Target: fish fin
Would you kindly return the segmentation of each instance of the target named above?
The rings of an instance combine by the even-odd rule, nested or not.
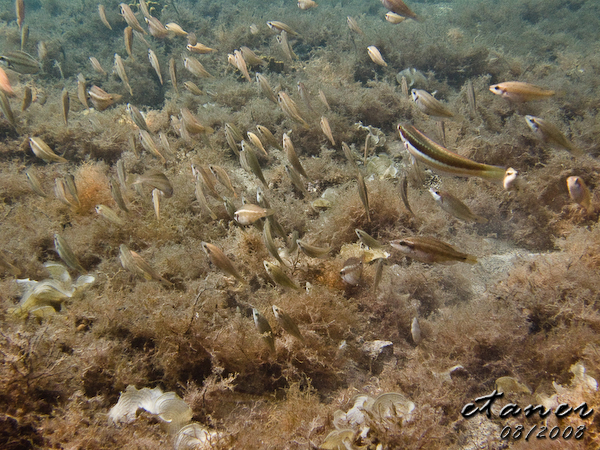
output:
[[[464,261],[465,262],[469,264],[475,264],[479,261],[477,261],[477,257],[472,255],[467,255]]]

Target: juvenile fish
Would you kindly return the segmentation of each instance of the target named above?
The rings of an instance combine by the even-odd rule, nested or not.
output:
[[[296,243],[301,251],[307,256],[314,258],[321,258],[326,256],[330,252],[331,248],[329,247],[318,247],[306,244],[297,238]]]
[[[416,236],[392,241],[391,240],[390,245],[401,252],[405,256],[421,262],[431,264],[435,263],[448,264],[456,262],[465,262],[471,264],[477,264],[477,257],[457,251],[454,247],[437,239],[430,237]]]
[[[204,94],[204,92],[194,83],[188,80],[183,83],[184,86],[186,90],[187,90],[194,95],[199,96],[205,95]]]
[[[187,50],[193,53],[200,54],[206,54],[214,52],[218,51],[217,50],[197,42],[195,45],[189,44],[186,46]]]
[[[439,101],[426,91],[418,89],[412,89],[411,93],[413,100],[420,110],[427,115],[439,118],[451,118],[455,115]]]
[[[248,70],[247,65],[242,53],[238,50],[235,50],[234,53],[235,64],[238,69],[242,74],[247,81],[251,83],[252,80],[248,72]]]
[[[54,243],[55,249],[58,254],[62,260],[66,263],[68,267],[81,273],[85,273],[87,272],[81,265],[71,248],[63,237],[56,233],[54,235]]]
[[[308,176],[301,163],[296,152],[292,142],[287,133],[283,133],[283,150],[285,151],[287,158],[291,165],[299,174],[308,179]]]
[[[440,208],[458,219],[469,222],[475,222],[484,224],[488,222],[488,219],[471,212],[467,205],[466,205],[450,193],[437,190],[431,188],[428,190]]]
[[[252,50],[245,46],[240,46],[240,50],[246,63],[251,67],[260,66],[264,66],[267,64],[266,61],[261,58],[252,51]]]
[[[26,170],[25,174],[28,182],[32,190],[38,195],[42,197],[47,197],[47,196],[42,187],[39,179],[33,168],[30,168]]]
[[[29,140],[30,147],[34,154],[41,159],[48,163],[54,162],[61,163],[65,163],[68,161],[62,157],[55,154],[50,148],[41,138],[37,137],[30,137]]]
[[[375,63],[383,67],[387,67],[387,64],[383,58],[379,50],[376,46],[368,46],[367,48],[368,54],[371,60]]]
[[[283,32],[284,31],[290,35],[295,36],[300,36],[300,34],[295,31],[290,27],[284,23],[279,21],[268,21],[267,24],[271,29],[279,33]]]
[[[239,273],[232,263],[219,248],[212,244],[203,241],[201,245],[203,249],[209,258],[212,264],[213,264],[218,268],[229,275],[230,275],[237,279],[240,283],[244,284],[246,283],[243,277]]]
[[[103,217],[109,221],[121,226],[125,224],[125,223],[117,214],[113,209],[105,205],[100,204],[95,207],[95,210],[97,214]]]
[[[393,24],[397,24],[402,22],[407,19],[405,17],[390,11],[385,16],[386,21]]]
[[[122,266],[136,275],[140,276],[149,281],[153,279],[159,281],[168,286],[173,286],[173,283],[172,283],[157,273],[138,253],[131,250],[123,243],[120,247],[120,256],[119,256]]]
[[[252,224],[258,220],[272,215],[275,212],[271,209],[264,208],[258,205],[247,203],[234,212],[234,219],[241,225],[246,226]]]
[[[77,95],[78,99],[83,106],[87,109],[89,108],[89,105],[87,101],[86,88],[86,81],[82,74],[80,72],[77,77]]]
[[[275,283],[285,287],[291,288],[299,291],[300,287],[295,282],[291,280],[285,272],[278,266],[267,261],[263,261],[263,264],[268,275]]]
[[[370,210],[369,205],[368,194],[365,182],[361,172],[359,170],[357,180],[358,190],[359,196],[364,207],[367,217],[367,222],[371,222]]]
[[[170,58],[169,63],[169,73],[172,84],[174,89],[175,89],[176,93],[178,93],[178,85],[177,74],[176,63],[174,58]]]
[[[275,343],[273,334],[272,329],[267,319],[255,308],[252,309],[253,315],[253,319],[256,327],[259,333],[269,348],[272,353],[275,353]]]
[[[122,95],[118,94],[111,94],[106,92],[97,86],[93,85],[88,92],[91,101],[94,106],[99,112],[104,110],[116,102],[122,100]]]
[[[309,127],[308,123],[304,119],[301,115],[295,102],[290,98],[288,94],[281,90],[278,94],[278,103],[284,113],[291,119],[301,124],[308,129]]]
[[[304,197],[308,197],[309,194],[297,171],[292,167],[285,165],[285,170],[290,179],[295,187],[302,193]]]
[[[96,72],[101,74],[105,77],[107,76],[107,72],[104,70],[99,62],[96,57],[90,56],[92,57],[89,57],[90,64],[91,63],[93,68]]]
[[[420,20],[418,16],[401,0],[381,0],[381,3],[390,11],[399,15],[416,20]]]
[[[140,175],[133,184],[134,185],[140,184],[147,185],[153,188],[161,190],[166,198],[169,198],[173,196],[173,185],[163,172],[156,171],[150,171],[142,175]]]
[[[121,14],[129,26],[131,26],[133,30],[135,30],[142,34],[148,34],[141,26],[128,4],[124,3],[119,4]]]
[[[258,178],[265,188],[269,188],[255,153],[249,146],[245,145],[245,141],[242,140],[242,149],[239,153],[240,163],[243,168],[250,173],[254,174]]]
[[[298,0],[297,4],[299,8],[299,9],[304,10],[310,9],[315,7],[318,6],[316,2],[312,0]]]
[[[492,181],[503,181],[506,170],[502,167],[478,163],[467,158],[452,152],[428,138],[411,125],[405,124],[399,124],[398,129],[400,136],[405,147],[414,158],[439,173],[466,177],[475,176]]]
[[[261,90],[266,97],[271,101],[276,104],[278,104],[278,100],[273,91],[267,79],[260,73],[256,73],[256,80],[259,85]]]
[[[320,122],[320,126],[323,132],[332,144],[332,146],[335,146],[336,144],[327,118],[323,116],[322,115]]]
[[[271,221],[267,220],[264,225],[263,230],[263,241],[268,251],[281,265],[285,265],[283,261],[280,256],[272,236],[271,225]]]
[[[318,96],[320,100],[327,109],[329,111],[331,111],[331,108],[326,97],[324,92],[320,89],[318,92]]]
[[[372,290],[374,294],[377,290],[382,278],[384,263],[384,258],[378,258],[377,261],[376,265],[376,269],[374,277],[372,289]]]
[[[14,91],[10,83],[10,81],[5,71],[0,67],[0,90],[4,92],[7,96],[12,97],[16,96],[15,95]]]
[[[138,134],[140,142],[142,146],[147,152],[160,159],[162,164],[166,164],[166,159],[159,149],[151,135],[146,130],[140,129]]]
[[[18,50],[10,51],[3,53],[0,57],[0,63],[1,63],[10,69],[21,74],[35,74],[41,71],[41,63],[32,56],[25,52]]]
[[[213,77],[196,58],[191,57],[187,57],[183,59],[185,69],[186,68],[192,75],[202,78],[208,78]]]
[[[155,214],[157,221],[160,221],[160,199],[161,191],[156,188],[152,190],[152,200],[155,213]]]
[[[19,29],[20,31],[22,27],[25,19],[25,11],[24,0],[16,0],[15,2],[16,18]]]
[[[512,102],[518,103],[545,99],[555,95],[555,91],[545,89],[529,83],[516,81],[510,81],[489,86],[489,90],[493,93]]]
[[[553,144],[563,148],[572,153],[580,155],[582,154],[581,150],[574,146],[554,124],[543,119],[526,114],[525,119],[529,127],[533,131],[537,138],[543,142]]]
[[[280,45],[283,51],[287,58],[291,61],[297,60],[298,56],[294,52],[288,39],[288,33],[285,31],[281,31],[280,35],[276,37],[276,39]]]
[[[179,36],[186,37],[188,36],[188,33],[184,30],[183,30],[181,26],[176,23],[172,22],[171,23],[167,23],[165,26],[166,29],[170,31],[174,34]]]
[[[106,17],[105,9],[104,5],[100,4],[98,6],[98,12],[101,20],[104,25],[110,30],[112,30],[112,28]]]
[[[356,257],[351,257],[346,260],[343,267],[340,271],[340,275],[343,281],[349,285],[354,286],[358,285],[362,276],[363,268],[363,261]]]
[[[23,97],[21,109],[22,112],[28,109],[32,102],[32,91],[30,87],[29,86],[25,86],[23,92]]]
[[[503,180],[503,185],[504,189],[508,191],[517,187],[519,182],[518,173],[515,169],[511,168],[507,168],[505,176]]]
[[[262,137],[266,140],[268,144],[280,150],[283,150],[282,146],[280,145],[278,141],[267,127],[261,125],[257,125],[256,127]]]
[[[408,198],[408,180],[405,173],[403,173],[402,176],[400,184],[400,189],[401,197],[406,208],[413,217],[416,217],[410,206]]]
[[[305,340],[300,331],[297,325],[290,316],[278,307],[276,305],[272,305],[272,309],[275,317],[281,327],[288,333],[292,336],[304,343]]]
[[[68,126],[68,117],[70,109],[70,99],[68,91],[67,91],[65,87],[62,92],[61,101],[63,120],[66,126]]]
[[[264,155],[268,157],[268,154],[262,143],[256,134],[252,132],[247,132],[247,134],[248,138],[254,147],[255,147],[261,151]]]
[[[111,176],[109,179],[109,186],[113,199],[119,208],[125,212],[129,212],[122,195],[120,187],[116,180]]]
[[[380,241],[374,238],[364,231],[357,228],[355,232],[362,244],[369,248],[374,249],[378,249],[383,248],[383,246]]]
[[[591,211],[591,194],[583,179],[577,176],[571,176],[567,178],[567,186],[570,198],[575,202],[581,206],[587,211]]]
[[[422,339],[421,335],[421,331],[417,317],[414,317],[414,318],[411,325],[411,334],[413,341],[416,345],[419,345]]]
[[[195,174],[196,178],[195,189],[195,195],[197,200],[201,205],[209,214],[212,220],[216,220],[217,218],[216,214],[213,212],[208,204],[203,188],[203,183],[199,176]]]
[[[165,39],[168,35],[168,31],[166,27],[155,17],[149,15],[144,18],[146,23],[148,27],[149,33],[154,37],[158,39]]]
[[[238,197],[236,193],[230,178],[225,169],[219,166],[215,165],[207,165],[210,171],[220,184],[224,186],[227,190],[231,192],[236,199]]]
[[[357,22],[353,17],[349,16],[347,16],[347,24],[350,30],[358,34],[363,35],[365,34],[359,26]]]
[[[14,127],[16,127],[16,121],[9,101],[4,91],[0,90],[0,108],[2,112],[10,124]]]
[[[161,85],[163,85],[163,79],[161,74],[160,65],[157,57],[155,53],[152,49],[148,49],[148,54],[149,60],[151,65],[155,71],[159,79]]]
[[[139,129],[144,130],[149,133],[151,132],[142,114],[138,108],[130,103],[127,103],[126,110],[129,115],[134,123]]]
[[[133,96],[132,88],[131,88],[125,69],[124,64],[121,57],[116,52],[114,55],[114,69],[117,74],[123,83],[129,90],[131,96]]]

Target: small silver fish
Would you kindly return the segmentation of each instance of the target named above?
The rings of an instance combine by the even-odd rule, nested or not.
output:
[[[283,148],[290,163],[293,168],[300,174],[304,177],[308,179],[308,176],[301,163],[296,152],[292,142],[287,133],[283,133]]]
[[[422,339],[421,335],[421,331],[417,317],[414,317],[414,318],[411,325],[411,334],[413,341],[416,345],[419,345]]]
[[[349,285],[354,286],[358,285],[362,276],[363,268],[363,261],[356,257],[350,257],[344,262],[344,266],[340,271],[340,275],[343,281]]]
[[[55,249],[58,254],[62,260],[66,263],[68,267],[81,273],[85,273],[87,272],[82,266],[75,255],[71,248],[65,239],[56,232],[54,235],[54,243]]]
[[[379,249],[383,247],[383,246],[380,241],[374,238],[364,231],[357,228],[355,232],[362,244],[369,248],[374,249]]]
[[[295,282],[291,280],[287,274],[278,266],[274,264],[267,261],[263,261],[263,264],[268,275],[275,283],[280,285],[284,287],[288,287],[299,291],[300,287]]]
[[[229,259],[223,252],[223,251],[216,246],[212,244],[202,241],[201,245],[203,249],[209,258],[212,264],[213,264],[218,268],[229,275],[230,275],[237,279],[241,284],[246,284],[246,282],[243,277],[242,277]]]
[[[144,130],[149,133],[152,133],[148,126],[146,121],[139,109],[130,103],[127,103],[126,110],[134,123],[138,128]]]
[[[125,224],[124,220],[120,218],[114,210],[109,207],[105,205],[100,204],[95,207],[95,210],[97,214],[103,217],[109,221],[121,226]]]
[[[574,154],[581,155],[583,152],[570,142],[559,129],[557,126],[550,122],[534,116],[526,115],[525,119],[529,127],[533,131],[537,138],[543,142],[553,144],[563,148]]]
[[[29,140],[30,147],[34,154],[41,159],[48,163],[54,162],[61,163],[65,163],[68,161],[62,157],[55,154],[50,148],[41,138],[37,137],[30,137]]]
[[[271,353],[275,353],[275,343],[273,334],[272,329],[267,319],[254,307],[252,310],[253,315],[253,319],[256,327],[259,333],[265,342],[268,346]]]
[[[439,101],[425,90],[417,89],[412,89],[411,94],[414,102],[422,112],[430,116],[438,118],[451,118],[455,115]]]
[[[272,309],[275,317],[281,327],[288,333],[292,336],[304,343],[305,340],[300,331],[297,325],[290,316],[278,307],[276,305],[272,305]]]
[[[367,217],[367,221],[371,223],[371,218],[370,214],[369,205],[368,194],[365,182],[361,172],[359,170],[357,179],[359,196],[364,207]]]
[[[125,70],[124,64],[121,57],[116,52],[114,55],[114,70],[117,74],[123,83],[129,90],[131,96],[133,96],[132,88],[129,83],[128,77]]]
[[[582,207],[587,211],[591,211],[591,194],[583,179],[577,176],[571,176],[567,178],[567,185],[569,194],[571,199]]]
[[[456,262],[465,262],[471,264],[476,264],[478,259],[474,256],[460,252],[450,245],[432,237],[415,236],[412,237],[391,241],[390,245],[394,248],[402,252],[406,256],[421,262],[431,264],[435,263],[448,264]]]
[[[242,149],[239,153],[240,163],[243,168],[250,173],[254,174],[261,182],[265,188],[269,188],[255,153],[254,152],[251,147],[247,146],[242,139]]]
[[[32,190],[38,195],[42,197],[47,197],[46,193],[44,192],[39,179],[36,173],[32,167],[28,168],[25,173],[28,182]]]
[[[68,117],[70,109],[70,99],[68,91],[67,91],[65,87],[62,92],[61,101],[63,120],[66,126],[68,126]]]
[[[173,196],[173,185],[163,172],[156,171],[152,170],[147,172],[143,175],[138,176],[137,180],[132,184],[135,185],[140,184],[147,185],[153,188],[161,190],[166,198],[169,198]]]
[[[152,49],[148,49],[148,54],[149,60],[151,65],[155,71],[159,79],[161,85],[163,85],[163,80],[158,59],[158,58],[155,53]]]
[[[267,209],[257,205],[253,204],[247,203],[237,210],[234,214],[234,219],[241,225],[245,226],[250,225],[260,219],[264,218],[273,214],[275,212],[271,209]]]
[[[475,222],[483,224],[488,222],[488,219],[472,213],[467,205],[451,194],[447,192],[437,190],[431,187],[429,191],[435,201],[442,210],[461,220],[469,222]]]
[[[297,239],[296,242],[301,251],[306,255],[312,258],[321,258],[326,256],[330,252],[331,248],[329,247],[318,247],[306,244],[299,239]]]
[[[376,46],[368,46],[367,48],[368,54],[371,60],[375,63],[383,67],[387,67],[387,64],[383,58],[379,50]]]
[[[136,275],[140,276],[149,281],[153,279],[159,281],[168,286],[173,286],[173,283],[172,283],[160,275],[136,252],[131,250],[123,243],[120,247],[120,253],[119,257],[123,268],[130,271]]]
[[[326,117],[322,116],[320,121],[320,125],[322,130],[325,135],[329,140],[334,147],[336,144],[328,120]]]
[[[126,204],[120,188],[120,186],[111,175],[109,178],[109,186],[113,199],[119,208],[126,212],[130,212]]]

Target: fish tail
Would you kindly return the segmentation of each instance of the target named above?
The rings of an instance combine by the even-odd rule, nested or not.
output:
[[[466,255],[464,262],[465,262],[469,264],[477,264],[477,257],[473,255]]]

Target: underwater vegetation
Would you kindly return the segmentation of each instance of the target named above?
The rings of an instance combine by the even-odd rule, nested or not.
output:
[[[591,0],[319,1],[278,2],[166,0],[128,3],[2,0],[0,14],[0,449],[345,449],[600,448],[600,224],[600,88],[597,81],[600,3]],[[539,405],[550,413],[525,415],[526,405]],[[485,410],[485,395],[495,400]]]

